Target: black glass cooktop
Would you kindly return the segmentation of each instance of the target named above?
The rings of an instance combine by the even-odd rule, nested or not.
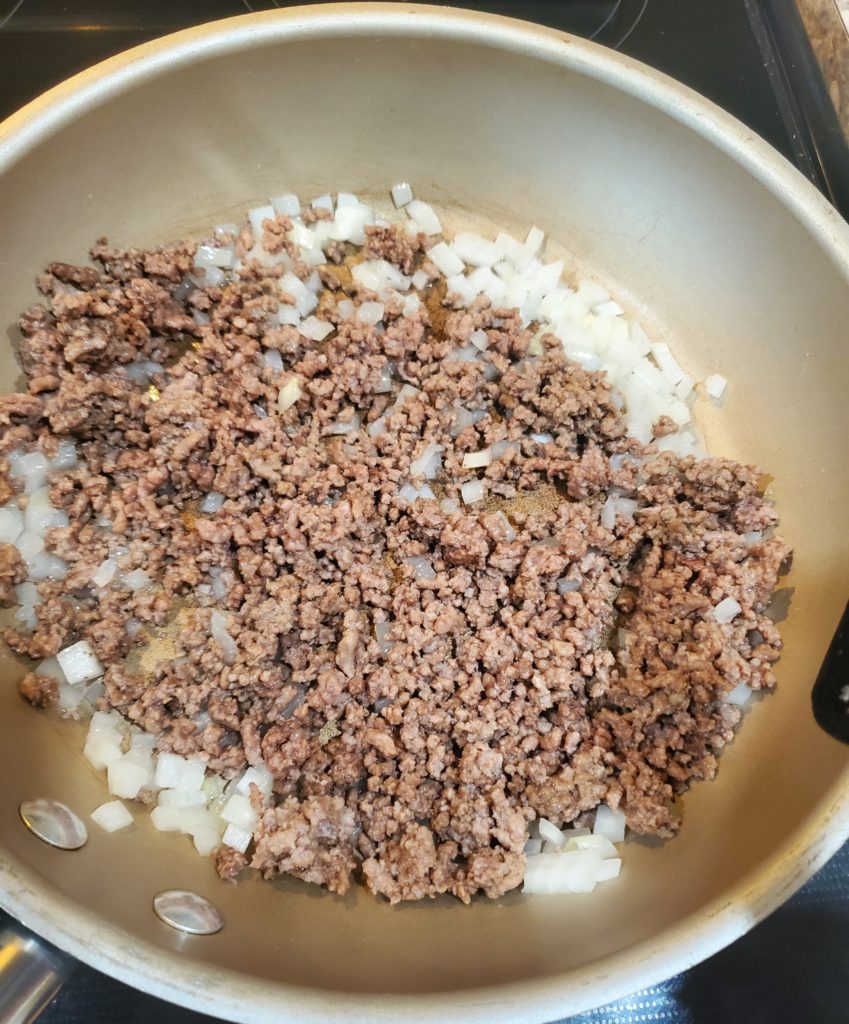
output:
[[[849,218],[849,153],[819,70],[792,0],[499,0],[466,2],[457,5],[533,20],[622,51],[686,83],[740,118],[794,163]],[[827,1023],[849,1020],[842,994],[849,988],[849,911],[835,909],[847,895],[848,848],[803,894],[745,939],[696,970],[624,1002],[581,1018],[582,1024],[629,1024],[640,1021],[692,1024],[779,1022],[804,1019]],[[0,116],[5,116],[52,85],[99,60],[147,40],[197,23],[291,4],[275,0],[0,0]],[[81,966],[42,1017],[43,1024],[118,1024],[156,1020],[166,1024],[200,1024],[210,1019],[159,1003]]]

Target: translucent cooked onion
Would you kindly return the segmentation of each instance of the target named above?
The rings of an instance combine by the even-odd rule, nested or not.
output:
[[[237,654],[237,646],[227,630],[227,619],[219,610],[213,610],[210,619],[210,633],[212,638],[218,646],[221,652],[223,661],[227,664],[231,664],[235,661]]]

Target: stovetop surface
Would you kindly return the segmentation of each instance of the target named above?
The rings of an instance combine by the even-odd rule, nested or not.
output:
[[[463,6],[536,21],[622,51],[687,84],[741,119],[796,165],[845,215],[849,217],[849,153],[792,0],[468,0],[446,6]],[[826,1024],[849,1021],[844,999],[849,984],[849,846],[793,900],[745,938],[702,965],[660,986],[574,1020],[576,1024],[632,1024],[638,1021],[677,1024],[777,1024],[804,1019]],[[106,57],[153,38],[203,22],[293,4],[263,0],[0,0],[0,117],[4,117],[52,85]],[[81,966],[42,1018],[43,1024],[132,1024],[157,1020],[164,1024],[202,1024],[210,1019],[162,1003]]]

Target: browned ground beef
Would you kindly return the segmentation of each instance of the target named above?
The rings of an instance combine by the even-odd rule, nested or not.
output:
[[[31,394],[8,400],[0,411],[6,429],[0,452],[35,442],[49,452],[63,435],[78,443],[80,464],[53,479],[50,499],[69,514],[70,526],[51,530],[47,546],[70,564],[65,581],[40,583],[39,623],[33,634],[8,629],[4,636],[17,651],[41,657],[86,637],[107,667],[103,703],[159,737],[159,749],[200,756],[225,776],[263,762],[274,775],[274,795],[246,857],[224,847],[217,862],[223,878],[251,865],[268,877],[285,872],[344,893],[354,875],[393,901],[447,893],[499,895],[522,881],[527,824],[538,814],[568,824],[603,803],[622,809],[632,830],[667,837],[679,827],[675,799],[694,779],[710,778],[741,714],[721,698],[739,683],[769,689],[781,639],[765,611],[789,548],[782,540],[745,537],[778,521],[760,493],[757,470],[723,459],[676,458],[630,439],[606,376],[567,362],[556,339],[547,336],[542,357],[527,358],[530,339],[515,310],[450,309],[432,286],[424,307],[404,317],[400,303],[387,303],[385,330],[362,326],[337,305],[357,292],[348,268],[356,254],[339,243],[323,273],[319,312],[336,330],[321,344],[268,320],[281,294],[279,274],[254,264],[234,283],[190,291],[181,283],[193,260],[188,243],[147,252],[115,249],[102,239],[92,251],[102,270],[53,263],[39,282],[46,301],[23,316],[22,358]],[[412,462],[430,441],[444,446],[437,498],[458,499],[460,483],[484,476],[488,497],[472,507],[398,498]],[[411,270],[423,266],[421,241],[378,228],[369,233],[366,250]],[[111,553],[125,570],[144,568],[156,585],[134,594],[119,586],[92,588],[91,572]],[[636,516],[602,526],[601,509],[611,488],[637,502]],[[479,328],[488,334],[488,361],[467,362],[445,358]],[[228,658],[209,634],[212,608],[224,610],[238,653]],[[503,440],[510,445],[485,471],[462,469],[463,455]],[[128,377],[126,366],[141,359],[163,364],[149,388]],[[19,562],[4,549],[0,551],[0,596],[20,579]],[[278,389],[295,374],[303,394],[292,408],[277,414]],[[22,690],[36,704],[53,699],[51,683],[30,674]],[[743,607],[731,624],[718,624],[710,610],[729,595]],[[226,498],[216,514],[200,514],[198,500],[212,490]],[[342,437],[326,431],[357,412],[362,425]],[[263,348],[281,353],[284,375],[263,365]],[[284,245],[286,222],[267,223],[266,238]],[[478,423],[459,429],[460,410],[485,410]],[[386,361],[393,363],[392,392],[380,391]],[[386,431],[372,439],[367,428],[383,417]],[[402,383],[420,390],[395,405]],[[384,651],[374,632],[388,623]]]

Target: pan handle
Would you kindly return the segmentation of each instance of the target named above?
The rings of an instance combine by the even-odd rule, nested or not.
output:
[[[49,1004],[73,969],[75,962],[9,917],[0,914],[0,1024],[32,1024]]]

